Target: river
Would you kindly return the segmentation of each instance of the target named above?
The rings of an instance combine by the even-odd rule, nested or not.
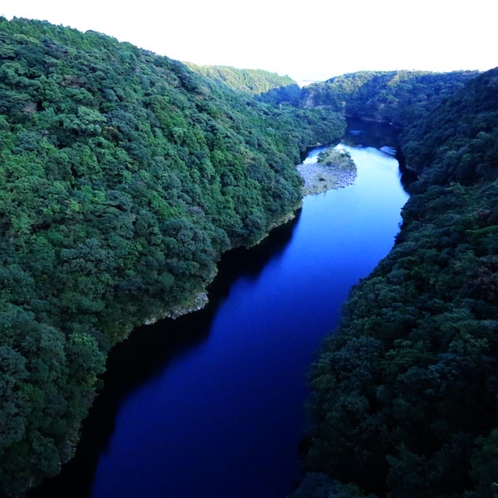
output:
[[[400,210],[408,197],[401,184],[398,163],[391,153],[395,144],[394,136],[385,128],[355,124],[350,129],[343,145],[351,154],[359,172],[355,185],[306,198],[296,219],[275,231],[258,246],[249,250],[234,250],[223,258],[218,276],[209,290],[211,303],[202,311],[174,320],[165,320],[136,331],[110,354],[104,387],[84,425],[83,436],[76,457],[57,478],[48,481],[33,497],[62,496],[88,498],[157,498],[285,498],[296,484],[299,466],[298,447],[305,425],[306,373],[323,337],[336,326],[342,305],[351,287],[368,274],[391,249],[401,220]]]

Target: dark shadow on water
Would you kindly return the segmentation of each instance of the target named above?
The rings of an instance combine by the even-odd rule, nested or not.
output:
[[[400,178],[401,184],[406,193],[410,194],[410,185],[418,179],[418,175],[414,172],[406,168],[406,162],[401,149],[398,138],[401,130],[386,123],[371,123],[358,119],[348,119],[348,123],[346,135],[341,142],[351,146],[362,146],[367,143],[369,147],[374,147],[380,150],[386,146],[395,150],[395,157],[399,164]]]
[[[219,272],[215,280],[208,288],[210,301],[204,309],[177,319],[164,319],[152,325],[140,327],[134,330],[128,339],[118,345],[110,352],[107,363],[107,370],[103,378],[104,386],[94,403],[89,415],[83,424],[82,434],[75,458],[63,467],[61,474],[44,482],[43,486],[29,494],[29,498],[52,498],[56,496],[64,496],[72,498],[90,498],[99,457],[107,448],[115,428],[115,419],[121,405],[133,391],[164,372],[173,361],[180,359],[200,346],[209,336],[211,325],[219,307],[229,294],[231,286],[240,278],[257,279],[264,267],[271,261],[280,257],[291,240],[300,216],[298,211],[296,218],[282,226],[277,228],[257,246],[250,249],[236,249],[224,255],[219,265]]]
[[[210,308],[175,320],[166,319],[152,325],[136,328],[128,339],[114,348],[109,355],[107,363],[107,370],[104,376],[104,387],[96,399],[88,417],[83,423],[82,434],[75,458],[65,466],[59,476],[47,480],[40,489],[30,494],[29,498],[51,498],[55,496],[65,496],[75,498],[86,498],[90,496],[99,456],[106,450],[115,428],[115,418],[122,403],[132,391],[158,374],[173,360],[183,356],[200,344],[207,336],[214,310]]]
[[[216,302],[227,297],[230,287],[236,279],[242,278],[256,280],[265,266],[271,261],[279,258],[291,241],[296,227],[299,221],[301,214],[301,209],[296,212],[295,218],[281,226],[274,229],[269,236],[264,239],[257,245],[249,249],[241,248],[235,249],[224,254],[219,265],[219,272],[214,282],[208,288],[210,298],[210,302]]]
[[[398,138],[399,130],[386,123],[371,123],[357,119],[348,119],[346,134],[342,141],[344,144],[352,146],[362,146],[367,143],[369,147],[374,147],[379,149],[385,146],[391,147],[397,150],[399,149]]]

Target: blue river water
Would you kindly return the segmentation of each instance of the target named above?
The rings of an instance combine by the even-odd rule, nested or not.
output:
[[[354,186],[304,198],[302,209],[295,220],[276,230],[260,245],[249,250],[236,250],[223,258],[218,277],[210,289],[210,303],[205,310],[175,320],[165,320],[137,331],[111,354],[104,387],[86,424],[76,460],[39,495],[50,496],[57,489],[67,496],[101,498],[157,498],[284,498],[291,492],[297,480],[299,468],[298,446],[305,427],[306,374],[323,337],[337,326],[341,308],[352,286],[368,275],[392,247],[401,222],[400,211],[408,196],[401,185],[398,162],[391,153],[392,139],[377,135],[375,141],[359,130],[352,130],[342,146],[350,152],[357,166],[358,176]]]

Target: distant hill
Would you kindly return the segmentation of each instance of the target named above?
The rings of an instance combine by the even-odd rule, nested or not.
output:
[[[301,91],[298,83],[288,76],[281,76],[277,74],[262,70],[246,69],[237,69],[232,67],[222,66],[198,66],[189,63],[188,66],[194,71],[206,78],[223,84],[231,88],[240,92],[246,92],[254,96],[258,101],[269,103],[276,105],[283,103],[290,104],[298,108],[301,96]]]
[[[254,95],[264,93],[275,88],[298,84],[293,79],[288,76],[281,76],[275,73],[257,69],[239,69],[227,66],[201,66],[190,63],[185,63],[190,69],[206,78],[214,80],[224,84],[235,90],[243,92],[248,92]]]
[[[437,73],[417,71],[396,71],[384,72],[366,71],[347,74],[335,77],[323,82],[312,84],[303,88],[301,99],[301,105],[305,107],[324,107],[343,114],[349,118],[359,118],[388,123],[401,128],[406,124],[412,122],[434,107],[445,98],[463,87],[465,83],[477,75],[476,71],[461,71],[446,73]]]

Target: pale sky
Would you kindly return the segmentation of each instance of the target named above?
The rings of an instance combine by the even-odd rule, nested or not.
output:
[[[241,68],[258,68],[290,76],[297,80],[323,80],[339,74],[361,70],[393,70],[397,69],[443,71],[466,69],[488,70],[498,65],[498,33],[495,14],[498,0],[457,1],[453,0],[234,0],[152,0],[131,1],[89,0],[82,1],[60,0],[0,0],[0,14],[9,19],[13,16],[44,20],[78,29],[98,31],[168,57],[201,65],[226,65]]]

